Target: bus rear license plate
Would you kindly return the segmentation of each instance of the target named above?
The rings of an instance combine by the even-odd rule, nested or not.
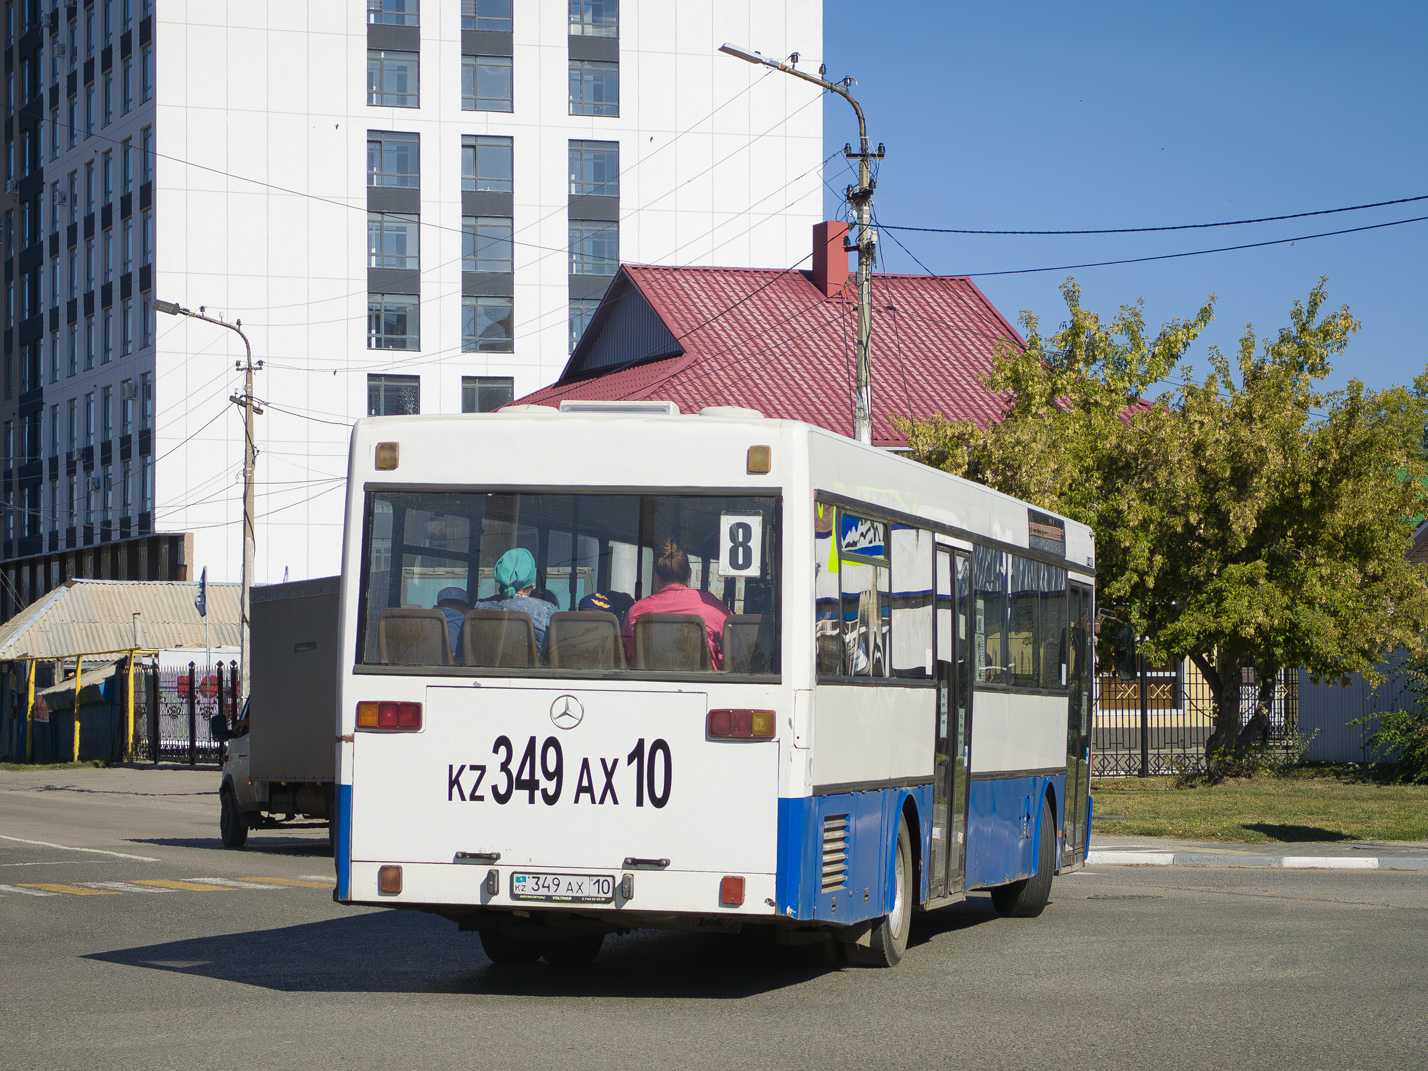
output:
[[[529,873],[513,873],[510,882],[510,896],[514,900],[566,903],[595,903],[604,904],[613,903],[616,883],[611,875]]]

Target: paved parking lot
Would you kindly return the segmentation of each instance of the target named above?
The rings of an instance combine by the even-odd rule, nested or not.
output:
[[[770,948],[742,938],[643,932],[609,940],[592,970],[563,974],[544,965],[500,970],[485,961],[476,938],[439,919],[395,911],[346,909],[332,903],[324,830],[256,831],[243,852],[218,847],[216,775],[210,771],[84,770],[0,773],[0,1064],[8,1068],[301,1066],[305,1068],[400,1067],[954,1067],[1416,1067],[1428,1049],[1428,873],[1105,867],[1057,879],[1047,912],[1038,920],[998,920],[982,896],[918,924],[904,964],[890,972],[841,969],[826,948]]]

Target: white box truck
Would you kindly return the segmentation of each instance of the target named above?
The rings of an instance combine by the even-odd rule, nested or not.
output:
[[[333,840],[336,698],[339,639],[339,577],[253,587],[251,598],[252,661],[250,695],[236,726],[223,725],[221,716],[214,718],[214,737],[227,741],[227,756],[222,768],[220,831],[225,848],[242,848],[250,828],[274,828],[305,819],[326,822]]]

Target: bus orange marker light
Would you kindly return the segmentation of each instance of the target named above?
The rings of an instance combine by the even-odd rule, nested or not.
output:
[[[392,731],[419,731],[422,727],[422,704],[417,702],[378,701],[362,701],[357,704],[357,729]]]
[[[768,474],[771,470],[771,447],[766,445],[756,445],[748,448],[747,457],[747,474]]]
[[[708,712],[706,725],[708,739],[743,740],[773,740],[775,728],[775,716],[774,711],[741,709],[715,709]]]
[[[724,876],[720,882],[719,902],[721,906],[732,907],[743,906],[745,895],[745,879],[741,876]]]
[[[384,865],[379,868],[378,875],[378,890],[380,894],[396,895],[402,893],[402,867],[398,865]]]
[[[396,470],[399,462],[399,444],[395,442],[379,442],[375,450],[375,468],[379,470]]]

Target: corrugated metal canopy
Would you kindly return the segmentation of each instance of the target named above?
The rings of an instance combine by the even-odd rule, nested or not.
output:
[[[198,582],[138,582],[74,579],[42,597],[0,627],[0,661],[33,658],[61,658],[83,653],[126,650],[134,645],[133,613],[140,613],[142,623],[141,645],[146,649],[203,648],[205,643],[204,621],[194,604]],[[240,584],[208,583],[208,637],[213,647],[240,645]]]

